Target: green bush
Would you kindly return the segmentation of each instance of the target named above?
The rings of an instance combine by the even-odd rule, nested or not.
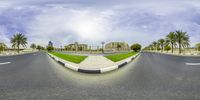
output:
[[[0,53],[5,49],[4,46],[0,45]]]
[[[137,44],[133,44],[131,47],[132,50],[136,52],[140,51],[142,47],[140,44],[136,43]]]
[[[50,52],[54,50],[54,47],[52,46],[47,46],[47,48],[46,48],[48,52]]]
[[[39,45],[37,45],[36,49],[40,51],[40,50],[44,50],[44,47],[43,47]]]
[[[199,52],[200,50],[200,43],[196,44],[196,47]]]
[[[6,45],[4,43],[0,43],[0,54],[4,49],[5,51]]]
[[[166,52],[167,50],[167,52],[171,50],[171,47],[168,45],[167,44],[164,48]]]

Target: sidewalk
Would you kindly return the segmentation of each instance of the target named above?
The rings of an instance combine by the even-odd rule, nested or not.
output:
[[[115,63],[108,59],[103,56],[88,56],[86,59],[79,64],[80,68],[84,69],[88,68],[86,69],[96,69],[103,68],[111,66],[114,66],[115,64]]]

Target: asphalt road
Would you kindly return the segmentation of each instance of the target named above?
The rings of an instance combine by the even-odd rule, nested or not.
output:
[[[58,64],[50,58],[47,54],[42,52],[38,53],[34,53],[16,56],[4,57],[0,57],[0,63],[7,62],[11,62],[10,64],[0,65],[0,100],[200,100],[200,66],[198,65],[192,66],[184,64],[186,63],[200,63],[200,57],[182,57],[149,53],[142,53],[135,61],[120,69],[109,73],[101,74],[87,74],[75,72],[65,68]]]

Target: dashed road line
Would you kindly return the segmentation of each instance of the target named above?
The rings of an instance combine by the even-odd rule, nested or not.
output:
[[[200,66],[200,63],[184,63],[187,65],[196,66]]]
[[[4,63],[0,63],[0,65],[10,64],[12,62],[2,62]]]

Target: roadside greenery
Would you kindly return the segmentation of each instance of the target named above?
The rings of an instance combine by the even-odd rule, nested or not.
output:
[[[107,58],[114,62],[120,61],[127,58],[137,54],[139,52],[131,52],[127,53],[121,54],[116,54],[105,56]]]
[[[189,35],[188,37],[187,32],[184,32],[180,30],[178,30],[174,32],[170,32],[166,37],[166,39],[161,39],[157,41],[151,42],[153,43],[148,46],[144,48],[146,49],[144,50],[151,50],[160,51],[160,49],[162,53],[164,49],[166,51],[173,50],[170,52],[174,53],[174,48],[178,48],[179,52],[180,55],[182,53],[182,49],[189,48],[190,46],[189,41],[190,43]]]
[[[171,50],[171,47],[168,45],[166,45],[164,49],[166,52],[167,50],[167,52]]]
[[[196,47],[199,52],[200,50],[200,43],[196,44]]]
[[[86,58],[88,57],[86,56],[72,55],[68,54],[64,54],[56,52],[48,52],[51,54],[65,60],[75,63],[79,64],[81,62]]]
[[[7,46],[3,43],[0,43],[0,53],[5,50]]]
[[[161,51],[163,52],[164,48],[164,44],[165,40],[164,39],[160,39],[159,41],[158,39],[158,43],[159,43],[161,47]]]
[[[17,51],[19,54],[20,49],[20,45],[24,47],[26,47],[27,42],[27,38],[25,37],[26,36],[21,33],[16,33],[18,34],[13,35],[13,38],[12,36],[10,41],[12,44],[13,49],[14,48],[17,47]]]
[[[40,50],[44,50],[45,48],[39,45],[38,46],[37,44],[36,49],[40,51]]]
[[[54,49],[54,47],[52,46],[47,46],[46,49],[48,52],[52,52]]]
[[[136,43],[137,44],[133,44],[131,47],[132,50],[136,52],[140,51],[142,47],[140,44]]]
[[[34,49],[32,50],[36,49],[36,44],[32,43],[34,44],[31,44],[30,48]]]

